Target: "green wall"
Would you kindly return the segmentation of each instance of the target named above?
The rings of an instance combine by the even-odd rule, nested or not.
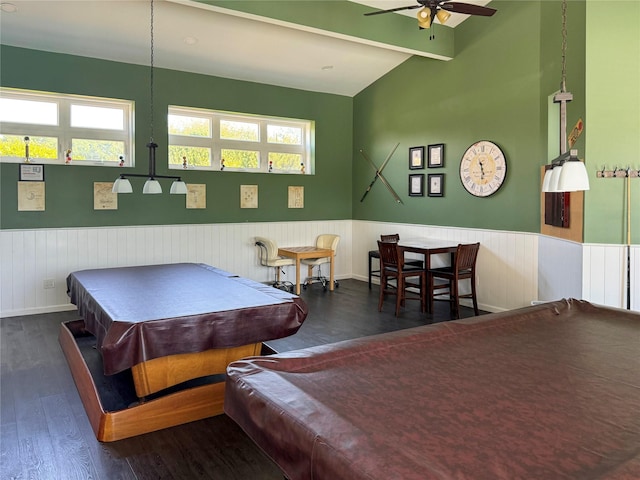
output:
[[[46,166],[47,211],[17,213],[16,186],[18,174],[16,164],[0,164],[0,228],[9,228],[345,219],[356,219],[536,232],[540,224],[539,170],[558,150],[558,133],[552,124],[557,113],[548,111],[547,98],[561,87],[561,1],[493,1],[490,5],[499,11],[491,18],[472,17],[455,29],[456,57],[448,63],[414,56],[353,98],[156,69],[156,141],[162,145],[158,151],[158,173],[166,173],[166,125],[157,113],[171,103],[261,114],[309,118],[316,121],[316,176],[300,176],[187,171],[186,182],[207,184],[207,210],[185,210],[183,197],[167,196],[120,195],[118,211],[93,211],[92,182],[114,180],[119,170],[105,167]],[[576,145],[591,175],[591,190],[585,193],[585,243],[626,243],[624,181],[596,179],[595,169],[632,166],[639,169],[640,133],[640,2],[612,1],[604,18],[597,2],[568,1],[567,88],[575,97],[568,107],[568,129],[582,117],[586,129]],[[0,84],[4,86],[132,99],[136,101],[137,131],[137,173],[144,173],[147,167],[148,113],[148,68],[124,64],[1,46]],[[457,174],[463,150],[481,138],[501,144],[509,162],[507,180],[497,194],[487,198],[474,198],[463,190]],[[434,143],[445,143],[445,168],[409,171],[408,148]],[[408,197],[408,173],[445,173],[445,197]],[[405,203],[397,204],[379,180],[363,203],[359,200],[375,174],[359,153],[361,147],[378,166],[398,141],[400,145],[383,173]],[[260,208],[256,210],[239,209],[240,184],[259,184]],[[640,179],[632,183],[632,244],[640,240]],[[286,208],[287,185],[305,185],[305,209],[290,210]]]
[[[608,1],[605,16],[597,2],[587,2],[587,13],[586,24],[587,34],[586,55],[587,101],[588,119],[585,123],[587,150],[587,163],[590,176],[591,190],[585,195],[585,243],[626,243],[626,210],[625,179],[596,179],[596,171],[605,167],[611,171],[614,167],[640,169],[640,1]],[[640,178],[633,178],[631,182],[631,224],[632,244],[640,244]]]
[[[560,12],[559,3],[493,1],[490,5],[499,11],[491,18],[472,17],[456,29],[456,57],[451,61],[445,62],[413,57],[355,97],[354,147],[365,149],[379,164],[397,141],[400,147],[383,173],[402,198],[405,205],[397,204],[379,182],[361,204],[360,198],[374,173],[354,151],[354,218],[373,220],[534,232],[540,229],[540,166],[547,162],[547,96],[560,88]],[[459,179],[460,160],[466,148],[478,140],[491,140],[502,147],[508,162],[507,178],[501,189],[490,197],[476,198],[465,191]],[[437,143],[445,143],[445,167],[415,171],[408,170],[408,148]],[[445,197],[408,197],[408,173],[445,173]],[[584,35],[576,35],[573,45],[579,58],[569,68],[580,70],[580,43],[584,44]],[[577,92],[570,108],[583,113],[584,97]],[[579,3],[571,9],[581,11]],[[555,22],[546,22],[551,14]],[[576,120],[582,113],[575,113]]]
[[[167,129],[165,113],[169,104],[314,120],[316,130],[315,175],[281,175],[194,171],[178,172],[187,183],[207,184],[207,208],[202,210],[186,209],[184,195],[141,195],[142,179],[132,179],[135,194],[119,195],[117,211],[93,211],[93,182],[113,181],[121,171],[117,168],[50,165],[45,166],[46,186],[46,210],[42,212],[17,212],[18,164],[0,164],[1,203],[0,208],[0,229],[57,227],[279,221],[351,219],[352,174],[351,167],[353,101],[350,97],[317,93],[156,68],[155,73],[155,140],[160,146],[157,152],[157,173],[175,175],[176,171],[167,169]],[[0,55],[0,86],[135,100],[136,132],[136,167],[124,171],[139,173],[148,172],[148,152],[145,146],[149,139],[149,67],[1,46]],[[259,188],[259,209],[239,209],[241,184],[257,184]],[[287,209],[287,188],[290,184],[305,186],[305,209]]]

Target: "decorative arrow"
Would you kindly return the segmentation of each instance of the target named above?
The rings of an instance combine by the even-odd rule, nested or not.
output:
[[[363,202],[365,198],[379,177],[381,181],[387,188],[398,203],[403,204],[402,200],[400,198],[384,177],[382,174],[382,172],[386,166],[400,144],[398,142],[378,169],[376,166],[369,158],[366,154],[363,149],[360,149],[360,153],[375,171],[375,175],[373,179],[367,188],[362,197],[360,201]]]

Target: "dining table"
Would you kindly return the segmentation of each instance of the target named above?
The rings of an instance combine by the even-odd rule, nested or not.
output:
[[[449,254],[450,257],[449,264],[454,266],[455,260],[455,253],[458,246],[458,242],[446,239],[430,238],[411,238],[406,240],[402,240],[397,244],[405,253],[410,252],[424,256],[424,267],[427,272],[431,267],[432,256],[444,254]],[[430,293],[430,278],[427,273],[427,288],[426,291]],[[427,301],[427,309],[429,303]]]
[[[330,260],[330,275],[329,290],[334,291],[334,251],[331,249],[321,248],[314,246],[300,246],[298,247],[280,247],[278,250],[278,256],[295,259],[296,276],[295,289],[295,295],[300,295],[301,282],[300,281],[300,265],[302,259],[319,258],[323,258],[328,257]]]

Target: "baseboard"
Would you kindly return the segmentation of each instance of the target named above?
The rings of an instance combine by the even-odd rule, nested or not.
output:
[[[55,305],[40,307],[28,308],[17,310],[0,311],[0,319],[5,318],[20,316],[34,315],[76,310],[76,305],[70,304]]]

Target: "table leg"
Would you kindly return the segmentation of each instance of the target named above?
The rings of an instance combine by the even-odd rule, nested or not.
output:
[[[296,284],[295,289],[296,295],[300,295],[300,258],[296,256]]]
[[[332,291],[334,290],[334,283],[335,285],[334,278],[334,255],[333,253],[330,257],[330,281],[329,290]]]
[[[427,313],[432,313],[430,308],[431,304],[431,296],[432,292],[431,285],[431,278],[429,274],[430,265],[430,261],[431,255],[427,251],[424,255],[424,262],[426,274],[425,273],[426,279],[425,277],[426,287],[426,296],[429,297],[425,299],[426,303],[426,309]]]

